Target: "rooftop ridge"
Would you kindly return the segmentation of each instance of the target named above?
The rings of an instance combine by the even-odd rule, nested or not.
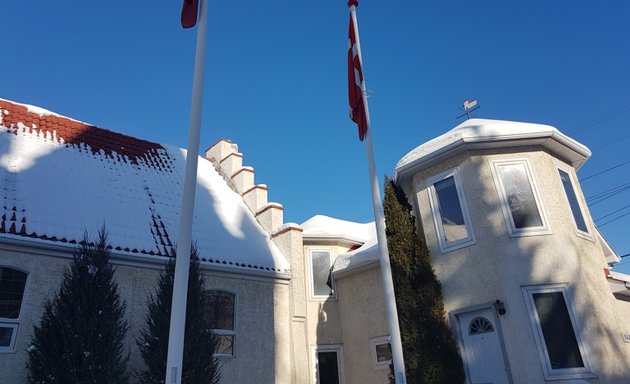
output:
[[[140,160],[147,161],[152,167],[168,169],[168,165],[152,162],[157,153],[156,151],[165,149],[161,144],[133,137],[85,123],[42,109],[6,100],[0,98],[0,124],[8,128],[11,133],[16,134],[20,132],[35,133],[40,133],[59,143],[87,148],[94,154],[102,151],[108,156],[115,158],[120,156],[137,165]]]

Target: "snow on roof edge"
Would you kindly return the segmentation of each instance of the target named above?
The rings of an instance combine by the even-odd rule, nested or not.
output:
[[[395,166],[395,178],[411,169],[421,165],[455,150],[459,147],[467,144],[517,141],[550,138],[558,142],[584,158],[584,162],[591,155],[591,151],[584,145],[564,134],[551,125],[503,120],[481,119],[469,119],[447,132],[416,147],[401,158]]]

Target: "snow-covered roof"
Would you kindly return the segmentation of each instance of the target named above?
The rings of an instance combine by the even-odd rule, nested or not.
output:
[[[587,147],[568,137],[552,126],[541,124],[485,119],[469,119],[444,134],[429,141],[417,147],[400,159],[396,166],[396,178],[398,179],[412,172],[414,173],[434,165],[443,160],[471,149],[490,149],[539,145],[544,147],[568,161],[577,169],[590,157],[591,153]]]
[[[353,245],[359,245],[363,244],[370,238],[372,229],[375,223],[359,223],[338,219],[323,215],[316,215],[306,221],[300,225],[303,230],[303,237],[305,240],[318,241],[316,240],[345,242]]]
[[[370,236],[364,244],[355,250],[340,255],[335,259],[332,270],[333,274],[337,279],[351,272],[361,270],[366,267],[380,264],[380,251],[377,240],[376,233],[376,229],[373,222],[371,224],[371,231]]]
[[[316,215],[301,224],[303,231],[303,235],[305,242],[312,241],[344,242],[350,245],[355,245],[359,247],[344,254],[339,255],[334,262],[333,267],[333,273],[336,277],[340,277],[346,272],[379,262],[379,250],[376,237],[376,230],[374,222],[364,223],[358,223],[334,218],[322,215]]]
[[[109,240],[114,252],[140,256],[174,256],[178,233],[180,209],[186,150],[142,140],[73,120],[43,109],[0,99],[0,193],[1,205],[0,241],[20,240],[40,244],[75,246],[87,230],[93,238],[104,223],[109,234]],[[252,273],[289,273],[289,263],[255,219],[240,195],[233,191],[215,169],[212,163],[202,158],[199,163],[192,238],[197,241],[200,258],[205,264]]]

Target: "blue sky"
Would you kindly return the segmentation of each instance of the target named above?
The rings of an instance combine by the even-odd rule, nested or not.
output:
[[[393,173],[396,162],[411,149],[457,125],[464,98],[478,98],[481,108],[474,116],[551,124],[586,145],[594,154],[577,175],[582,178],[630,160],[628,122],[630,118],[630,51],[628,47],[630,3],[623,1],[428,1],[396,2],[361,0],[358,17],[377,162],[379,176]],[[255,167],[257,183],[269,184],[269,199],[285,205],[285,221],[301,223],[317,213],[365,223],[373,218],[364,146],[348,116],[346,74],[348,11],[343,0],[298,1],[280,0],[214,1],[210,2],[202,136],[203,149],[222,137],[233,140],[244,155],[244,164]],[[142,1],[115,0],[94,2],[32,0],[8,2],[2,6],[3,26],[0,97],[32,104],[109,129],[161,143],[186,147],[196,30],[183,30],[179,24],[181,1]],[[630,163],[582,182],[587,197],[630,183]],[[600,228],[620,256],[630,253],[630,214]],[[629,213],[630,189],[589,208],[595,220],[621,208],[598,223]]]

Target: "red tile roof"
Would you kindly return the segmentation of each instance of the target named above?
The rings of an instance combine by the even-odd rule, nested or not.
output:
[[[2,117],[3,125],[7,127],[13,127],[16,134],[20,123],[30,133],[36,133],[40,132],[54,135],[57,141],[62,141],[68,144],[87,145],[95,154],[102,150],[110,156],[115,152],[122,156],[127,156],[131,162],[136,163],[138,158],[144,158],[157,167],[165,166],[157,158],[157,162],[152,161],[155,149],[164,149],[160,144],[136,138],[87,124],[61,116],[52,114],[44,115],[29,111],[26,106],[5,100],[0,100],[0,109],[7,111]]]
[[[105,223],[110,233],[109,241],[113,249],[123,252],[163,256],[175,256],[176,232],[178,221],[185,154],[182,150],[139,139],[84,123],[40,109],[0,99],[0,237],[15,237],[37,241],[75,244],[81,241],[85,230],[96,231],[98,223]],[[193,236],[198,241],[201,261],[233,267],[272,271],[286,271],[288,263],[262,230],[239,196],[234,194],[209,162],[201,162],[198,179]],[[233,228],[233,218],[240,218],[241,228]],[[92,189],[86,183],[95,184]]]

